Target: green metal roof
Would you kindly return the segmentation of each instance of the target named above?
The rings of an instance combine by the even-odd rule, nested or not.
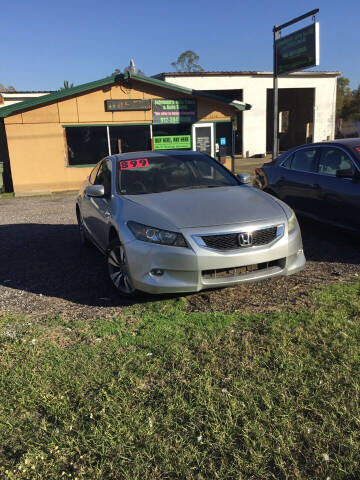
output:
[[[131,78],[140,82],[157,86],[170,90],[190,95],[194,95],[212,100],[229,105],[241,111],[250,109],[251,105],[242,102],[232,101],[223,97],[211,94],[201,91],[201,92],[157,79],[129,72],[111,76],[99,80],[87,83],[63,90],[61,90],[42,96],[34,98],[8,106],[0,108],[0,118],[4,118],[21,111],[37,107],[54,101],[63,99],[108,85],[127,80]]]

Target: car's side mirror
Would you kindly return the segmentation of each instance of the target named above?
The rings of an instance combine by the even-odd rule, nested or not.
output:
[[[341,169],[336,171],[336,176],[339,178],[353,178],[357,177],[355,173],[352,169]]]
[[[237,175],[238,180],[243,184],[250,184],[251,180],[251,175],[247,173],[241,173]]]
[[[104,197],[105,193],[105,190],[103,185],[88,185],[85,189],[85,190],[84,194],[90,197]]]

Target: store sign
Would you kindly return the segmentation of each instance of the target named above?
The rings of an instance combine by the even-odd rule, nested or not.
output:
[[[105,111],[138,111],[151,110],[151,100],[135,99],[126,99],[124,100],[105,100]]]
[[[195,123],[197,119],[197,101],[194,99],[175,99],[171,100],[153,100],[153,124],[170,124],[191,123]]]
[[[275,41],[276,55],[276,74],[279,75],[319,65],[319,23],[316,22],[308,26],[293,33],[283,37]]]
[[[212,151],[211,146],[211,127],[207,126],[197,126],[196,129],[196,150],[205,153],[209,155],[211,155]]]
[[[191,149],[191,135],[180,135],[178,136],[159,136],[153,137],[153,150],[172,149]]]

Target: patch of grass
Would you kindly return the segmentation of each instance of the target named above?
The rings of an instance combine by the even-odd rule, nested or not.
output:
[[[348,284],[338,284],[315,292],[314,299],[320,307],[316,311],[260,315],[185,313],[183,299],[169,300],[123,309],[116,319],[68,323],[59,317],[31,325],[25,318],[0,316],[0,477],[11,480],[56,479],[222,479],[360,479],[360,360],[359,281]]]
[[[13,192],[7,193],[1,193],[0,191],[0,200],[3,199],[12,198],[14,197],[14,193]]]

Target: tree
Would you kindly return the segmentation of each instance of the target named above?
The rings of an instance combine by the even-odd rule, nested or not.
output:
[[[342,111],[342,118],[346,120],[360,121],[360,85],[357,87],[359,88],[352,90],[348,100],[347,98],[344,103]]]
[[[336,118],[339,119],[354,121],[360,121],[360,84],[357,89],[351,90],[349,86],[350,84],[350,79],[343,77],[339,77],[337,84],[337,90],[336,113]]]
[[[75,87],[73,83],[69,83],[69,81],[68,80],[64,80],[63,85],[59,90],[65,90],[71,88]]]
[[[171,63],[171,66],[178,72],[201,72],[205,70],[198,64],[200,58],[193,50],[188,50],[179,55],[176,61]]]
[[[2,84],[0,84],[0,92],[4,92],[2,93],[9,92],[16,92],[16,91],[15,87],[12,86],[6,87]]]
[[[343,118],[344,110],[351,99],[351,90],[349,86],[350,82],[349,78],[343,77],[339,77],[337,80],[337,88],[336,111],[336,118]]]

